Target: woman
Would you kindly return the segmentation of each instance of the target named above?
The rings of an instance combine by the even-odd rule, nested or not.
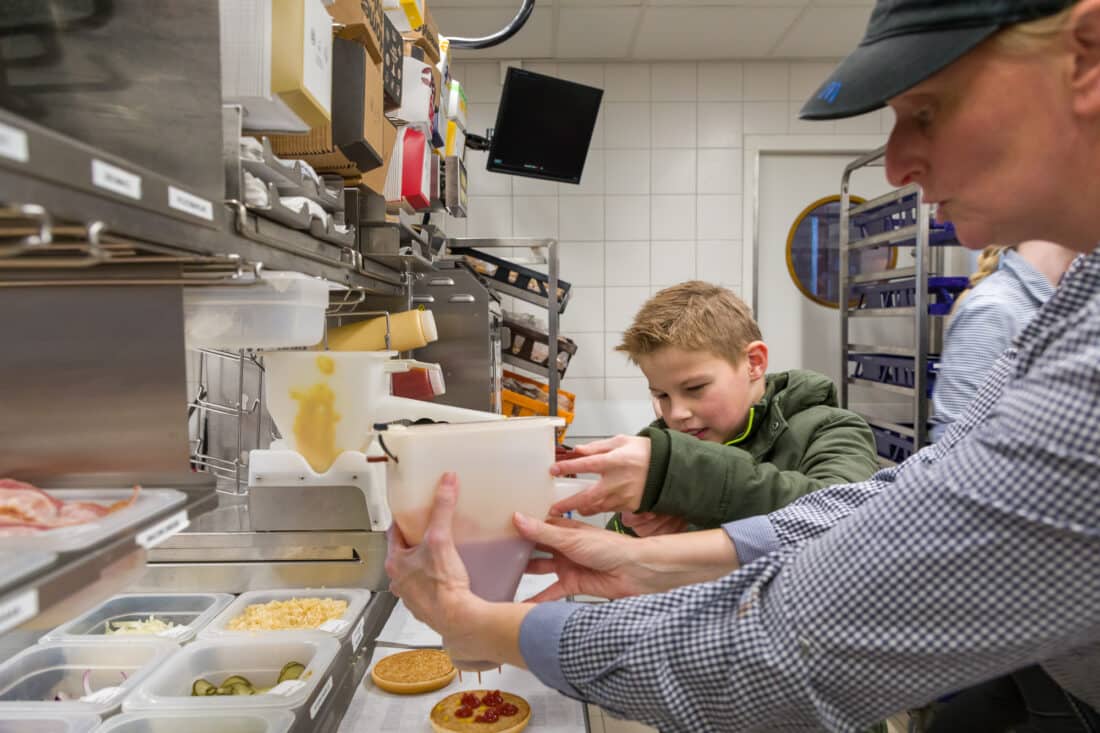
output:
[[[957,301],[947,328],[933,396],[932,439],[939,440],[951,424],[958,420],[975,393],[985,380],[995,361],[1052,295],[1061,278],[1078,253],[1051,242],[1031,240],[1012,247],[994,246],[985,248],[979,257],[978,269],[970,278],[970,287]]]
[[[394,529],[387,564],[393,587],[414,614],[437,629],[456,659],[485,659],[527,666],[545,682],[568,694],[670,731],[857,729],[898,711],[1039,662],[1087,714],[1100,703],[1100,562],[1100,431],[1100,253],[1094,253],[1100,230],[1100,0],[877,0],[865,38],[802,110],[809,119],[853,116],[889,104],[897,114],[886,152],[887,176],[895,187],[916,182],[968,248],[1047,237],[1087,256],[1071,269],[1060,288],[1001,358],[957,425],[943,440],[866,482],[825,488],[767,516],[735,521],[722,529],[636,540],[517,516],[519,531],[554,552],[554,560],[533,562],[533,570],[555,570],[560,579],[541,600],[582,591],[622,600],[591,606],[564,603],[494,604],[475,597],[450,535],[458,487],[452,476],[441,482],[424,543],[411,549]]]

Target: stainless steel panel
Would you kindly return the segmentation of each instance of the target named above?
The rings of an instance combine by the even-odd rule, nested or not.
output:
[[[217,0],[186,0],[168,3],[139,0],[10,0],[0,4],[0,64],[5,82],[0,85],[0,107],[179,181],[213,201],[222,200],[219,24]]]
[[[189,473],[185,402],[186,396],[181,292],[179,287],[85,287],[77,286],[0,289],[0,343],[6,344],[0,366],[0,474],[36,480],[76,473],[178,474]],[[33,272],[19,273],[32,278]]]
[[[248,490],[250,520],[254,529],[266,531],[363,530],[370,528],[370,517],[362,490],[355,486],[309,486],[252,484]]]

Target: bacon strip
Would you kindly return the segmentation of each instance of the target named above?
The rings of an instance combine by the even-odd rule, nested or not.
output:
[[[107,505],[84,501],[63,501],[55,498],[33,485],[8,478],[0,479],[0,535],[19,535],[88,523],[131,506],[135,502],[141,487],[135,484],[130,498]]]

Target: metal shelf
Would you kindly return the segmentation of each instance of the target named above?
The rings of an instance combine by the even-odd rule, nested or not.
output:
[[[903,199],[908,196],[919,192],[919,188],[915,183],[910,185],[903,187],[866,201],[849,209],[849,216],[854,217],[874,210]]]
[[[871,282],[883,282],[898,279],[911,278],[917,276],[916,268],[912,267],[896,268],[895,269],[858,274],[849,278],[850,284],[859,284]]]
[[[848,377],[846,382],[850,385],[865,387],[870,389],[884,391],[912,398],[917,394],[914,388],[876,382],[871,380]]]
[[[850,352],[867,353],[876,353],[913,358],[916,350],[911,347],[888,346],[868,344],[849,343],[847,346]]]
[[[856,412],[871,426],[886,429],[911,438],[915,438],[915,431],[911,426],[907,426],[882,419],[859,411]]]
[[[857,250],[869,248],[910,244],[918,236],[919,224],[915,224],[883,232],[847,244],[849,250]]]
[[[80,551],[60,553],[53,563],[35,574],[12,582],[0,578],[0,635],[35,622],[43,617],[60,622],[126,588],[145,565],[149,549],[181,531],[191,519],[216,506],[217,496],[212,482],[202,486],[171,487],[184,492],[187,497],[183,504],[159,512],[123,532],[92,547]]]

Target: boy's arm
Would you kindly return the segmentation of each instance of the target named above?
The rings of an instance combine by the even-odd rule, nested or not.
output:
[[[834,418],[819,428],[808,445],[798,470],[781,470],[772,463],[758,463],[749,452],[736,447],[704,442],[675,431],[649,429],[645,431],[652,443],[652,456],[644,494],[639,511],[680,516],[701,527],[716,527],[724,522],[774,511],[814,490],[833,485],[863,481],[873,474],[878,467],[872,434],[864,421],[853,413],[837,410]]]

